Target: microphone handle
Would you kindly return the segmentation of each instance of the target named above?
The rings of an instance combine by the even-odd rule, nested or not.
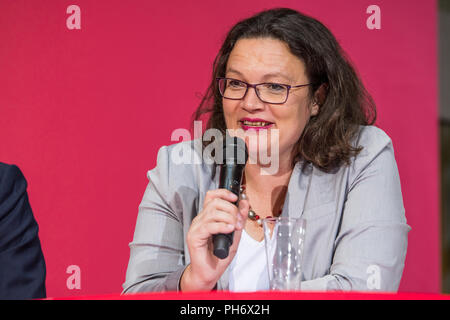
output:
[[[242,180],[243,170],[244,172],[245,165],[231,164],[226,164],[226,163],[221,166],[219,188],[224,188],[234,193],[238,198],[234,203],[237,207],[238,205],[240,194],[240,188]],[[215,256],[221,259],[227,258],[229,253],[229,248],[233,242],[234,232],[227,234],[219,234],[213,235],[213,252]]]

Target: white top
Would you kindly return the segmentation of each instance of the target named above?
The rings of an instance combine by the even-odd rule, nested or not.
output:
[[[237,252],[233,260],[230,265],[229,276],[229,291],[243,291],[248,292],[269,290],[269,282],[266,257],[265,248],[265,241],[258,242],[245,232],[245,228],[242,233]]]

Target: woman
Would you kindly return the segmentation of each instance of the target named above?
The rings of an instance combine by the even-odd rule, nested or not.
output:
[[[399,178],[391,140],[381,129],[371,126],[375,120],[375,106],[333,35],[318,21],[291,9],[281,8],[264,11],[235,25],[228,34],[214,63],[212,81],[207,94],[195,114],[195,120],[210,112],[207,128],[244,133],[249,153],[254,154],[261,149],[277,150],[279,162],[275,173],[267,174],[268,164],[255,159],[246,165],[244,173],[245,197],[235,206],[236,196],[224,189],[218,189],[218,169],[212,164],[174,164],[170,157],[175,145],[162,147],[158,152],[157,167],[148,173],[149,183],[140,206],[123,292],[161,291],[224,290],[244,291],[267,290],[266,281],[259,281],[266,273],[259,249],[263,236],[260,220],[268,216],[304,217],[307,221],[301,287],[305,290],[366,290],[397,291],[404,265],[409,227],[406,223]],[[212,255],[211,235],[234,231],[234,239],[228,258],[221,260]],[[249,145],[247,137],[264,134],[278,139],[267,138],[267,144]],[[243,252],[251,251],[252,247],[260,256],[246,257]],[[195,143],[180,142],[189,148],[194,148]]]

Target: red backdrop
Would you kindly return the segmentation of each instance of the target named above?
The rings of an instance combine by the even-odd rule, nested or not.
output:
[[[161,145],[169,144],[172,131],[178,128],[188,128],[191,114],[200,102],[199,93],[204,93],[210,80],[212,63],[228,29],[237,21],[261,10],[278,6],[291,7],[318,18],[330,28],[352,59],[378,106],[378,125],[388,133],[393,141],[400,173],[407,219],[411,228],[405,271],[400,287],[401,291],[438,292],[440,288],[439,210],[438,205],[436,7],[435,1],[382,0],[326,1],[271,1],[265,0],[187,1],[107,0],[46,1],[0,0],[0,161],[19,165],[28,180],[30,201],[40,228],[40,236],[47,264],[47,291],[49,296],[116,293],[121,291],[129,256],[128,243],[132,240],[138,207],[147,183],[146,174],[156,164],[156,153]],[[381,10],[381,30],[369,30],[366,25],[368,6],[377,4]],[[66,8],[75,3],[81,10],[81,29],[68,30]],[[69,289],[66,285],[69,265],[78,265],[81,271],[81,289]]]

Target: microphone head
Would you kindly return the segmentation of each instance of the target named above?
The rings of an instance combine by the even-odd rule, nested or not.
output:
[[[223,146],[223,164],[232,164],[245,165],[248,159],[248,152],[247,147],[245,143],[241,138],[237,137],[232,137],[227,134],[226,136],[225,143]]]
[[[229,253],[229,247],[232,245],[232,241],[225,235],[221,234],[214,236],[214,240],[213,244],[214,244],[213,252],[215,256],[221,259],[224,259],[228,257]]]

